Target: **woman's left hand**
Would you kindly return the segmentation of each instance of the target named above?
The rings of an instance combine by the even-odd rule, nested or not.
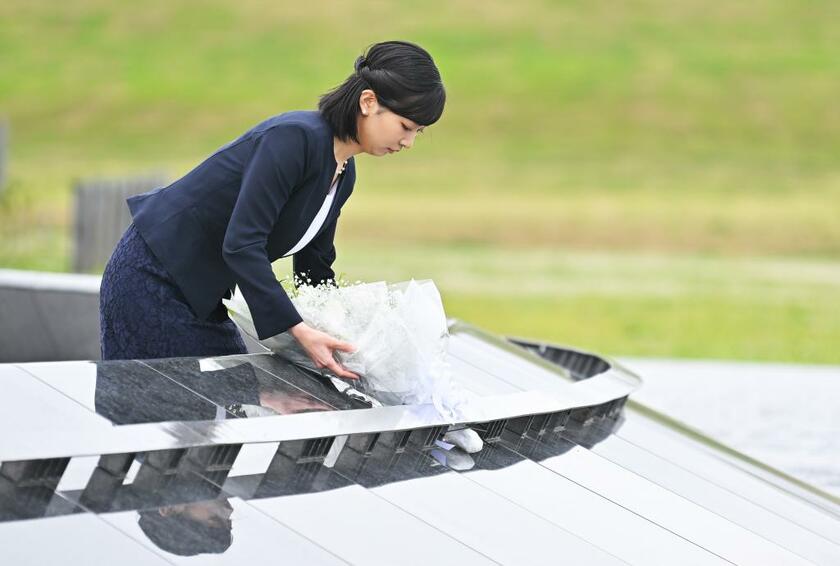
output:
[[[337,376],[352,379],[359,379],[358,375],[344,368],[334,357],[334,351],[353,352],[357,349],[350,344],[334,338],[330,335],[310,327],[303,322],[292,327],[289,331],[301,345],[317,368],[327,368]]]

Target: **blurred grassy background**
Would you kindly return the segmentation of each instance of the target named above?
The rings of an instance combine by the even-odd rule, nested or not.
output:
[[[353,280],[433,278],[442,290],[448,313],[497,331],[576,345],[612,354],[707,357],[840,363],[840,104],[840,4],[815,0],[761,0],[739,5],[691,0],[523,2],[432,1],[417,5],[395,2],[148,1],[142,5],[112,0],[7,0],[0,5],[0,111],[12,126],[9,182],[0,196],[0,267],[65,270],[70,266],[71,186],[75,178],[165,171],[175,179],[220,145],[271,114],[316,106],[317,96],[343,80],[366,44],[395,37],[416,41],[433,53],[450,95],[443,119],[420,137],[412,151],[387,158],[357,157],[358,183],[338,230],[339,267]]]

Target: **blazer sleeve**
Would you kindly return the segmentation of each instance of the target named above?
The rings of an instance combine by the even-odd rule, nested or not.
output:
[[[293,270],[296,277],[296,287],[300,282],[312,285],[323,283],[335,286],[335,276],[332,266],[336,258],[336,251],[334,242],[339,212],[335,219],[315,238],[293,256]]]
[[[255,147],[244,171],[240,190],[224,237],[222,254],[247,302],[259,339],[264,339],[285,331],[303,320],[274,274],[267,253],[267,240],[283,207],[304,175],[307,144],[306,134],[299,126],[289,125],[271,128],[255,141]]]

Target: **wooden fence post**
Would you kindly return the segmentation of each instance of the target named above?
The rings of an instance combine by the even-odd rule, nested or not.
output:
[[[80,180],[76,182],[74,190],[75,209],[73,270],[77,272],[86,272],[102,269],[109,258],[117,242],[131,221],[130,213],[125,201],[130,196],[148,191],[168,184],[161,175],[133,178]]]

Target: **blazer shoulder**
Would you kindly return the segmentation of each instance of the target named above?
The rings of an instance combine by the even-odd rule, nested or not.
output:
[[[289,111],[269,118],[256,125],[251,131],[256,134],[269,134],[273,136],[283,135],[281,133],[297,130],[303,132],[309,144],[315,146],[323,146],[327,141],[332,142],[332,130],[318,111]]]

